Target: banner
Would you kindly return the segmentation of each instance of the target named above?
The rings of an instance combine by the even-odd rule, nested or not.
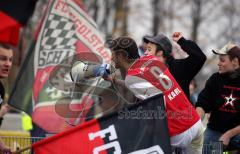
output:
[[[37,41],[34,47],[29,51],[29,55],[26,59],[22,69],[19,74],[18,78],[10,98],[9,103],[13,106],[26,112],[32,114],[33,121],[39,126],[50,133],[58,133],[66,129],[68,129],[84,121],[81,117],[84,117],[89,111],[93,103],[93,99],[91,95],[95,88],[92,85],[99,83],[100,78],[96,78],[89,81],[85,81],[80,87],[82,91],[77,91],[74,83],[70,82],[70,78],[66,75],[70,70],[75,61],[80,60],[96,63],[109,63],[111,59],[111,52],[105,48],[103,41],[95,23],[83,10],[79,2],[74,0],[54,0],[49,3],[47,11],[38,35]],[[33,111],[29,109],[33,106]]]
[[[97,120],[92,120],[76,127],[72,129],[48,138],[37,143],[33,144],[32,148],[36,154],[49,154],[53,153],[62,154],[69,153],[92,154],[99,154],[97,153],[105,154],[109,153],[110,154],[114,153],[115,154],[148,154],[152,153],[156,154],[171,153],[170,142],[167,127],[165,115],[163,96],[162,95],[158,95],[143,101],[138,104],[121,110],[117,112]]]
[[[22,1],[16,0],[1,0],[0,3],[0,18],[1,22],[0,27],[0,42],[11,44],[16,46],[18,42],[20,28],[27,23],[27,22],[29,18],[32,14],[34,10],[37,0],[20,0]]]

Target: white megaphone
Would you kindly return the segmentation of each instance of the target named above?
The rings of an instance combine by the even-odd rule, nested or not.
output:
[[[73,65],[71,69],[70,74],[72,81],[78,82],[81,81],[95,77],[103,76],[105,77],[109,75],[110,73],[110,65],[108,64],[96,64],[80,61],[76,61]]]

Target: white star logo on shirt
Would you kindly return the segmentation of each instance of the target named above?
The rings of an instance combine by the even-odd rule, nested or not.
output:
[[[237,99],[233,97],[232,92],[231,95],[229,97],[225,97],[225,100],[228,102],[225,102],[224,106],[231,105],[234,109],[234,105],[233,102]]]

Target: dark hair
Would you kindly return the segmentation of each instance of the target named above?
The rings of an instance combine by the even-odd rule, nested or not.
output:
[[[236,58],[238,59],[239,66],[240,64],[240,48],[237,46],[234,47],[227,52],[227,56],[228,55],[230,60],[234,60],[232,59]],[[230,79],[235,79],[240,77],[240,68],[237,68],[236,70],[232,72],[228,72],[227,74],[229,75]]]
[[[229,56],[230,60],[234,60],[232,59],[237,58],[240,66],[240,48],[237,46],[236,46],[232,48],[232,50],[231,48],[227,54]]]
[[[165,50],[158,44],[154,43],[157,47],[156,50],[156,52],[163,51],[163,56],[164,58],[168,58],[171,57],[171,53]]]
[[[5,43],[0,43],[0,48],[11,49],[11,46]]]
[[[108,40],[107,43],[106,43],[109,48],[114,51],[124,51],[126,52],[128,60],[129,59],[138,59],[140,57],[138,53],[138,48],[136,42],[131,38],[127,36],[121,36],[114,40],[115,39]]]

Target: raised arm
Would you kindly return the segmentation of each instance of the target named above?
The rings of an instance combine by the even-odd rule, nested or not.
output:
[[[200,63],[200,60],[203,64],[205,62],[206,58],[205,54],[202,51],[198,45],[194,42],[190,40],[186,40],[183,36],[184,35],[180,32],[176,32],[174,33],[173,33],[172,37],[173,41],[177,42],[181,47],[183,50],[184,51],[189,55],[189,57],[197,59]]]
[[[197,74],[204,64],[206,60],[206,56],[205,55],[200,48],[196,43],[190,40],[186,40],[183,36],[181,32],[175,32],[172,36],[173,41],[177,42],[183,50],[185,52],[189,55],[187,58],[179,60],[176,65],[176,66],[180,68],[184,67],[186,71],[187,71],[189,75],[187,77],[189,78],[186,80],[190,80]]]

